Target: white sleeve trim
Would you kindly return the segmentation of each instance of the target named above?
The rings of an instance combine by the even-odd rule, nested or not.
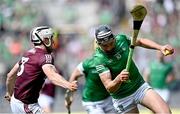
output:
[[[84,69],[82,63],[83,65],[82,61],[77,67],[77,68],[80,72],[80,73],[84,75],[84,71],[83,73]]]
[[[105,71],[99,74],[99,76],[101,76],[106,73],[110,73],[110,70],[106,70],[108,71]]]

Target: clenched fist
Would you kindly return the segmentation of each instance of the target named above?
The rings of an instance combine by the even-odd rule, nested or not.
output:
[[[121,70],[121,73],[118,75],[120,83],[121,82],[126,82],[129,78],[129,73],[125,68],[122,72]]]
[[[6,100],[10,102],[11,96],[7,91],[4,97]]]
[[[72,91],[76,91],[78,86],[77,83],[77,81],[72,81],[74,82],[71,82],[68,88],[68,89]]]

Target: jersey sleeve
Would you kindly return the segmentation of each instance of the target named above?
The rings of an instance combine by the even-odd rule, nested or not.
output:
[[[80,69],[81,74],[86,74],[88,72],[90,65],[89,67],[90,63],[89,65],[90,59],[85,59],[85,60],[81,62],[78,66],[79,71]]]
[[[79,63],[77,67],[81,74],[85,74],[84,73],[83,63],[81,61],[80,65]]]
[[[103,65],[98,65],[97,64],[96,69],[99,75],[101,75],[105,73],[110,72],[110,70],[106,67]]]
[[[45,64],[53,64],[54,66],[54,59],[52,55],[50,54],[45,54],[45,55],[41,57],[39,61],[39,65],[42,66]]]

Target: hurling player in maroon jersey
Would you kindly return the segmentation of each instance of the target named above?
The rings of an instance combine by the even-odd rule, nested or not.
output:
[[[29,50],[30,51],[25,52],[21,59],[15,65],[7,75],[6,85],[7,89],[6,94],[5,96],[6,100],[10,101],[11,109],[13,113],[34,113],[42,113],[44,112],[40,106],[39,107],[38,100],[39,94],[46,77],[54,84],[70,90],[73,91],[77,89],[77,82],[75,81],[71,83],[65,80],[57,71],[54,65],[54,60],[52,55],[51,55],[53,43],[53,33],[51,28],[46,26],[35,27],[31,32],[30,35],[31,42],[34,44],[34,48]]]

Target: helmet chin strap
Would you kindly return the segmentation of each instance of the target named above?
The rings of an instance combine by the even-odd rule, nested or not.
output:
[[[37,33],[34,34],[37,36],[37,37],[42,43],[45,47],[48,53],[51,53],[53,49],[50,47],[51,43],[50,39],[49,41],[50,41],[49,45],[47,45],[45,44]]]

